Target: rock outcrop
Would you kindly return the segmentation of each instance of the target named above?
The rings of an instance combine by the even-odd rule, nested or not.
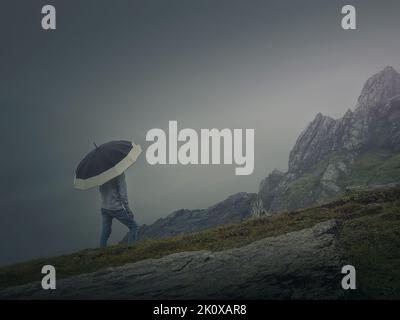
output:
[[[240,248],[216,252],[204,251],[176,253],[159,259],[151,259],[113,268],[109,268],[93,273],[62,279],[57,282],[57,289],[52,291],[42,290],[39,283],[33,283],[4,290],[0,294],[0,299],[157,299],[334,299],[342,297],[344,293],[340,286],[341,280],[341,269],[345,261],[338,243],[338,223],[333,219],[302,230],[260,240]]]
[[[386,67],[385,69],[368,79],[364,86],[360,95],[354,112],[348,110],[346,114],[342,118],[335,120],[319,113],[303,132],[299,136],[296,143],[289,156],[289,172],[298,174],[304,172],[334,151],[353,151],[355,152],[364,147],[369,147],[377,143],[376,139],[376,130],[381,130],[385,129],[386,125],[393,126],[393,120],[398,120],[395,113],[399,113],[398,104],[400,100],[400,74],[395,71],[392,67]],[[396,140],[391,139],[391,135],[387,135],[387,144],[391,147],[396,147]]]
[[[288,171],[284,173],[275,171],[260,183],[259,197],[263,202],[265,211],[270,213],[282,210],[301,208],[315,204],[321,200],[328,199],[342,192],[355,179],[346,179],[353,174],[359,159],[368,152],[384,153],[389,156],[400,152],[400,74],[391,67],[387,67],[367,80],[359,97],[354,111],[348,110],[342,118],[334,119],[319,113],[315,118],[299,136],[289,156]],[[364,179],[363,183],[382,184],[383,181],[379,175],[370,179]],[[400,175],[393,176],[393,180],[400,180]],[[383,182],[393,183],[387,180]]]
[[[206,209],[188,210],[190,209],[182,209],[175,211],[166,217],[159,219],[151,225],[144,225],[139,228],[139,239],[155,239],[182,234],[194,232],[206,229],[225,224],[236,223],[241,222],[251,215],[251,208],[258,194],[241,192],[233,195],[222,201]]]

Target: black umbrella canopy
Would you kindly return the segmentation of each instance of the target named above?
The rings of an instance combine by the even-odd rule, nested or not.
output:
[[[113,141],[98,146],[84,157],[84,158],[79,164],[75,172],[74,186],[79,189],[87,189],[101,185],[124,172],[127,168],[135,162],[142,151],[140,146],[129,141],[121,140]]]

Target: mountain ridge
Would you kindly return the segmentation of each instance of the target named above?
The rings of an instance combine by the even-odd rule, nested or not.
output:
[[[383,151],[390,157],[400,152],[400,74],[392,67],[388,66],[368,79],[365,83],[353,111],[349,109],[341,118],[335,119],[318,113],[305,129],[301,133],[290,153],[287,172],[283,174],[278,174],[274,171],[260,183],[259,195],[265,211],[271,213],[283,210],[294,209],[308,206],[333,197],[345,191],[346,187],[355,187],[343,181],[355,172],[360,159]],[[400,180],[400,172],[396,173],[392,180],[386,179],[383,183],[392,183]],[[382,182],[378,177],[371,177],[369,184],[378,184]],[[384,167],[386,159],[382,159],[382,164]]]
[[[256,193],[239,192],[228,197],[222,201],[205,209],[180,209],[171,213],[164,218],[160,218],[150,225],[142,225],[139,230],[138,235],[139,239],[156,239],[204,230],[218,225],[241,222],[247,218],[253,204],[257,197]],[[128,239],[125,237],[122,241],[123,243]]]

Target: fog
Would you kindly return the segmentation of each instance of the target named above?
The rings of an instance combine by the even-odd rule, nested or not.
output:
[[[289,152],[299,134],[318,112],[337,118],[354,105],[364,82],[387,65],[400,69],[398,32],[400,1],[351,1],[357,9],[357,30],[342,30],[340,9],[348,2],[340,1],[196,1],[99,1],[51,1],[57,11],[57,30],[45,31],[41,29],[41,9],[45,1],[2,1],[0,34],[2,43],[0,59],[1,146],[2,144],[0,195],[0,265],[40,257],[60,254],[97,245],[100,231],[100,204],[98,190],[79,191],[73,188],[74,169],[84,155],[93,148],[93,142],[99,144],[116,139],[132,140],[144,149],[150,144],[145,141],[146,132],[155,127],[168,131],[168,121],[176,120],[181,128],[244,128],[255,129],[255,171],[249,176],[235,176],[234,165],[149,165],[143,155],[126,173],[129,196],[138,224],[148,224],[180,208],[205,208],[239,191],[257,192],[260,180],[275,168],[286,171]],[[125,232],[125,228],[115,222],[111,242],[117,242]]]

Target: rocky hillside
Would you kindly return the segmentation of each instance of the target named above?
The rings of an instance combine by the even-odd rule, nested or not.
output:
[[[191,299],[296,299],[341,298],[345,292],[340,289],[341,268],[345,263],[337,242],[338,224],[334,219],[307,229],[260,240],[243,247],[217,252],[204,251],[184,252],[169,255],[159,259],[150,259],[119,267],[103,269],[97,272],[68,278],[59,281],[55,292],[42,290],[40,283],[33,283],[0,292],[0,299],[20,298],[33,299],[49,298],[62,299]]]
[[[387,67],[367,80],[359,97],[354,111],[348,110],[341,119],[333,119],[320,113],[314,119],[300,135],[290,153],[287,173],[275,170],[260,183],[259,197],[265,211],[271,213],[283,210],[306,207],[336,196],[347,188],[363,187],[372,188],[384,185],[392,185],[400,182],[400,74],[391,67]]]
[[[49,298],[188,298],[313,298],[322,299],[343,297],[343,292],[340,288],[341,266],[346,263],[355,266],[357,273],[357,290],[346,293],[346,298],[400,299],[400,188],[369,191],[348,191],[346,195],[336,200],[317,207],[275,214],[247,220],[241,223],[206,230],[190,234],[154,240],[142,240],[131,246],[119,245],[101,249],[89,249],[66,255],[36,260],[9,266],[0,267],[0,299]],[[48,264],[55,266],[57,273],[57,291],[45,292],[39,289],[42,276],[41,267]]]

